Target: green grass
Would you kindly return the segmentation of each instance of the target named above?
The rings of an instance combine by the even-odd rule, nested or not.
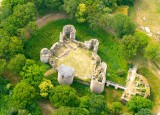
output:
[[[154,109],[153,110],[155,111],[160,110],[160,79],[158,79],[151,71],[146,68],[142,68],[138,70],[138,74],[139,73],[147,78],[148,81],[151,89],[151,93],[150,91],[151,94],[150,99],[154,102],[155,106],[154,104]]]
[[[25,53],[26,57],[39,61],[40,50],[45,47],[49,48],[53,45],[52,44],[59,41],[59,34],[62,30],[63,26],[67,24],[73,24],[75,27],[77,32],[76,33],[76,39],[80,41],[90,40],[91,38],[95,38],[99,40],[100,44],[98,53],[102,59],[102,61],[106,62],[108,67],[107,69],[107,73],[111,74],[108,77],[107,75],[107,79],[124,85],[125,83],[126,76],[122,77],[120,77],[116,75],[116,71],[119,69],[122,69],[126,71],[127,73],[128,69],[127,64],[127,60],[125,60],[124,55],[123,57],[124,52],[121,47],[121,43],[112,36],[108,34],[104,31],[100,30],[92,30],[89,26],[88,24],[80,24],[74,23],[74,22],[67,19],[63,19],[63,20],[54,21],[49,23],[45,26],[39,30],[33,35],[31,37],[25,44],[24,50],[25,48]]]

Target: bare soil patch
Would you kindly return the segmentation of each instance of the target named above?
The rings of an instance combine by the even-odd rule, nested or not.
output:
[[[49,14],[43,17],[39,17],[37,21],[36,22],[39,28],[43,27],[43,26],[52,21],[55,21],[61,19],[65,19],[69,16],[59,13],[55,13],[57,14]]]

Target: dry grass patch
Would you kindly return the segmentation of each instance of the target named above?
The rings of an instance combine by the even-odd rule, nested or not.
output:
[[[51,68],[52,69],[47,70],[44,74],[45,77],[47,77],[55,73],[56,71]]]
[[[128,16],[128,11],[129,7],[127,6],[118,6],[114,12],[114,14],[123,14],[127,16]]]
[[[160,32],[160,7],[159,9],[160,4],[160,0],[136,0],[135,4],[134,9],[135,10],[131,11],[131,15],[134,11],[135,14],[133,18],[134,18],[135,22],[137,22],[138,26],[138,29],[140,29],[139,26],[146,26],[150,28],[151,32],[152,33],[154,38],[158,37],[157,36],[157,33],[155,32]],[[143,19],[144,17],[145,19],[145,20]]]

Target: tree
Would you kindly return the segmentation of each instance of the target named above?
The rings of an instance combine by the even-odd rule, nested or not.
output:
[[[111,105],[111,109],[114,115],[119,115],[123,108],[123,105],[119,102],[113,102]]]
[[[146,109],[142,108],[139,112],[134,115],[153,115],[152,111],[149,109],[148,109],[144,108]]]
[[[88,111],[82,110],[84,109],[77,107],[79,108],[71,107],[73,108],[69,107],[61,107],[55,111],[54,114],[55,115],[89,115]]]
[[[42,81],[43,75],[46,69],[45,66],[40,66],[36,64],[34,60],[28,59],[27,58],[25,65],[23,67],[21,72],[20,73],[20,74],[26,82],[30,84],[36,88],[37,90],[38,88],[38,87],[41,81]]]
[[[144,50],[147,46],[150,40],[150,38],[145,34],[147,33],[136,31],[134,34],[135,37],[137,42],[138,42],[139,46],[138,50],[141,51],[145,52],[144,51]]]
[[[23,81],[21,81],[21,82],[17,84],[13,91],[13,99],[15,103],[14,103],[17,109],[29,109],[31,105],[35,102],[36,96],[37,95],[34,87],[33,87],[29,84]]]
[[[118,0],[117,3],[118,1],[118,5],[128,5],[133,6],[135,1],[136,0]]]
[[[149,43],[145,50],[144,56],[148,59],[152,59],[153,60],[158,58],[159,57],[160,47],[158,43]]]
[[[80,106],[81,108],[85,108],[85,109],[89,110],[90,102],[89,104],[90,97],[88,96],[83,96],[80,100]]]
[[[63,7],[65,12],[69,14],[70,14],[70,15],[72,18],[75,14],[78,6],[80,2],[79,0],[64,0],[64,2]]]
[[[86,5],[83,3],[79,4],[79,5],[77,9],[77,12],[75,16],[78,22],[81,23],[86,21],[87,12],[86,11]]]
[[[129,102],[127,104],[129,110],[135,113],[139,111],[143,108],[152,109],[153,105],[153,102],[148,99],[138,96],[133,96]]]
[[[24,55],[22,54],[18,54],[16,55],[12,58],[11,59],[8,64],[7,68],[16,74],[18,74],[22,69],[22,68],[25,64],[26,59]]]
[[[42,82],[40,83],[39,87],[40,91],[40,95],[43,97],[48,97],[50,91],[53,90],[53,86],[50,80],[48,80],[44,78]]]
[[[16,27],[21,28],[22,28],[26,25],[31,21],[37,20],[36,19],[36,8],[34,4],[35,3],[29,2],[26,4],[21,5],[19,4],[15,6],[13,11],[13,15],[15,18],[16,19],[14,24],[15,24]]]
[[[56,107],[63,106],[73,106],[71,107],[76,106],[79,104],[79,98],[75,89],[74,89],[69,86],[65,85],[58,85],[60,86],[56,86],[53,91],[50,97],[50,100],[52,104]]]
[[[9,82],[10,81],[0,76],[0,96],[7,93],[6,86]],[[1,106],[0,105],[0,107],[1,107]]]
[[[113,29],[116,33],[118,37],[123,37],[125,35],[129,35],[132,34],[130,35],[134,34],[135,30],[135,25],[133,21],[132,21],[130,17],[126,16],[123,14],[116,14],[111,18],[113,18],[112,21],[113,19],[112,27]]]
[[[60,10],[61,7],[63,3],[63,0],[35,0],[35,2],[33,3],[35,3],[38,10],[40,14],[42,14],[46,12],[51,12]]]
[[[7,63],[5,59],[0,59],[0,74],[2,74],[5,70],[7,66]]]
[[[14,54],[21,53],[23,50],[23,45],[22,40],[21,40],[18,38],[14,36],[15,37],[5,37],[1,39],[0,40],[0,49],[1,49],[0,53],[0,57],[8,59],[12,57],[10,56],[16,55]]]
[[[28,2],[24,4],[20,4],[14,3],[16,4],[12,3],[15,5],[12,10],[12,13],[5,18],[7,19],[3,20],[2,20],[1,24],[0,24],[4,31],[5,30],[8,34],[10,36],[15,36],[19,35],[20,30],[24,28],[30,21],[35,21],[36,19],[36,8],[34,4],[35,3]]]
[[[123,35],[122,42],[124,51],[125,49],[126,55],[126,56],[130,58],[131,57],[134,55],[136,55],[138,50],[139,45],[138,42],[137,42],[135,37],[131,35],[125,35],[124,37]]]
[[[104,98],[104,96],[100,95],[98,95],[92,94],[90,98],[89,103],[90,104],[89,107],[90,114],[95,115],[105,115],[106,111],[106,102]]]

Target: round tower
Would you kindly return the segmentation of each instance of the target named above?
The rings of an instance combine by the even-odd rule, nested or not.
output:
[[[106,63],[103,62],[96,68],[95,73],[96,74],[92,75],[90,86],[90,90],[95,93],[102,93],[104,90],[106,80],[106,76],[105,78],[106,74],[107,67]]]
[[[47,48],[43,48],[40,52],[40,61],[44,63],[48,63],[49,61],[50,56],[51,56],[50,52]]]
[[[58,68],[58,80],[59,84],[62,84],[71,85],[73,81],[74,75],[74,69],[71,67],[67,66],[63,64]]]
[[[91,92],[98,93],[102,93],[104,91],[105,83],[106,79],[104,75],[101,75],[101,76],[97,78],[94,76],[93,76],[91,80],[90,87]]]

